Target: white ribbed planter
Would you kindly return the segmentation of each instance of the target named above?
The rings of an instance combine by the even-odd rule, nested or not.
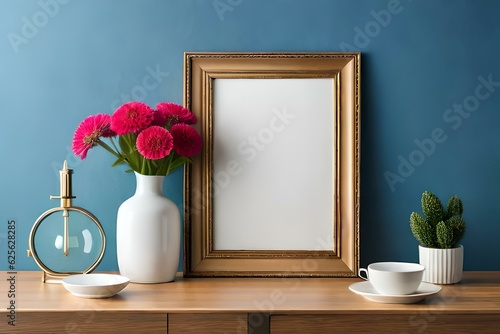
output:
[[[424,272],[423,279],[424,282],[439,284],[451,284],[459,282],[462,278],[463,266],[463,247],[461,244],[458,248],[444,249],[430,248],[419,245],[419,258],[420,264],[426,268]]]

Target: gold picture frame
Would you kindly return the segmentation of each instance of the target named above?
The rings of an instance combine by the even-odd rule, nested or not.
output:
[[[300,53],[254,53],[186,52],[184,56],[184,103],[197,117],[197,127],[204,141],[203,150],[185,170],[184,214],[185,218],[184,261],[184,277],[355,277],[359,267],[360,111],[360,52]]]

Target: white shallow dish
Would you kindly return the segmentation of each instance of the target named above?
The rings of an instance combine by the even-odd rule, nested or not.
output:
[[[353,292],[362,296],[371,301],[382,303],[392,303],[407,304],[414,303],[418,302],[422,300],[426,297],[436,294],[441,290],[441,287],[433,284],[422,282],[414,294],[404,295],[382,295],[377,292],[370,283],[369,281],[355,283],[349,286],[349,289]]]
[[[75,296],[85,298],[107,298],[115,295],[125,288],[130,282],[128,278],[123,276],[111,274],[97,273],[92,274],[81,274],[68,276],[62,279],[62,285]]]

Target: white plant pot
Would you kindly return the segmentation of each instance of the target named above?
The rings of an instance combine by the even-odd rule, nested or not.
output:
[[[423,276],[423,281],[425,282],[437,284],[453,284],[458,282],[462,279],[463,265],[463,248],[462,244],[458,247],[449,249],[444,249],[430,248],[419,245],[419,258],[420,264],[424,266],[425,270]]]

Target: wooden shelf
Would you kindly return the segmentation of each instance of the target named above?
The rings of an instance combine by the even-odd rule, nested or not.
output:
[[[431,333],[454,332],[468,332],[480,330],[484,333],[498,331],[500,327],[500,272],[466,272],[460,284],[442,286],[442,290],[436,295],[415,304],[381,304],[368,301],[348,290],[348,285],[361,280],[354,278],[180,278],[174,282],[162,284],[130,284],[118,295],[105,299],[87,299],[74,297],[60,284],[41,283],[41,272],[18,271],[15,275],[15,298],[5,299],[9,290],[8,272],[0,272],[0,293],[4,296],[1,311],[0,333],[52,333],[77,332],[121,333],[128,331],[134,333],[186,333],[329,333],[346,331],[353,333],[376,329],[384,333],[419,332]],[[15,303],[16,327],[8,325],[9,304],[12,299]]]

